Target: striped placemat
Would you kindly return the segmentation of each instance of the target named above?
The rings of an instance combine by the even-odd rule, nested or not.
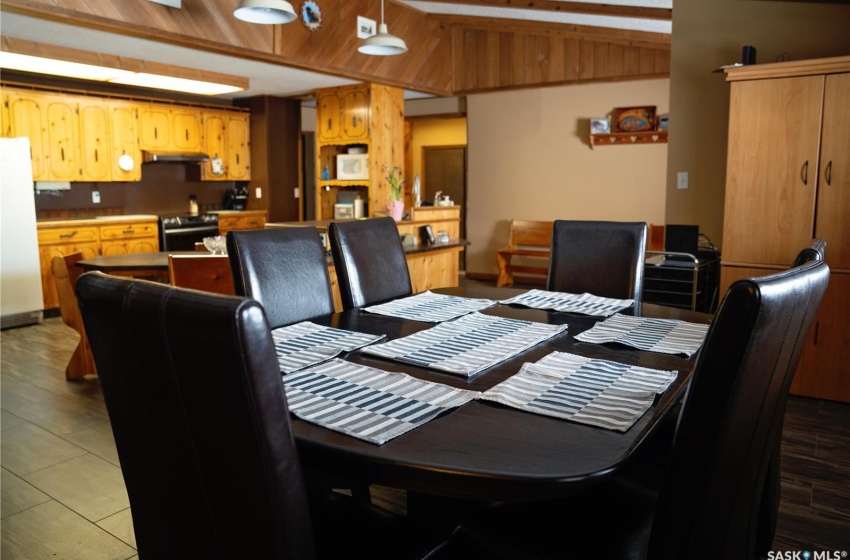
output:
[[[486,315],[475,312],[452,321],[441,323],[429,329],[398,339],[364,348],[361,352],[386,358],[470,377],[566,330],[568,325],[553,325]]]
[[[386,303],[364,308],[368,312],[401,318],[425,322],[443,322],[495,305],[497,301],[486,299],[479,299],[439,294],[427,291],[415,295],[402,298]]]
[[[677,372],[656,370],[609,361],[589,358],[567,353],[555,352],[534,363],[525,363],[520,372],[480,395],[478,399],[493,401],[522,410],[622,432],[626,431],[652,406],[656,394],[661,393],[676,379]]]
[[[704,341],[709,325],[691,323],[679,320],[636,317],[615,314],[586,331],[576,335],[576,339],[584,342],[597,343],[619,342],[643,350],[672,354],[684,354],[689,357],[695,353]]]
[[[308,321],[272,329],[272,336],[280,368],[283,373],[287,374],[312,365],[326,361],[343,352],[350,352],[377,341],[384,339],[386,335],[376,335],[356,332],[318,325]]]
[[[565,312],[578,313],[595,316],[608,316],[628,308],[635,304],[633,299],[624,300],[600,297],[588,293],[580,294],[574,294],[533,289],[524,293],[505,300],[500,300],[501,304],[515,304],[533,308]]]
[[[283,377],[289,411],[302,419],[379,445],[427,422],[450,409],[463,405],[478,396],[479,392],[460,389],[415,378],[403,373],[385,371],[344,361],[339,358]]]

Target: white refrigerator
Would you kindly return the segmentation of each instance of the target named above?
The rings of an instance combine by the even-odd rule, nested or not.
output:
[[[36,221],[36,214],[30,154],[29,138],[0,138],[0,325],[2,329],[40,323],[43,316],[43,303]]]

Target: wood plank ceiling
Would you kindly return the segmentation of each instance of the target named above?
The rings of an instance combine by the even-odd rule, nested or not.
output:
[[[380,3],[376,0],[319,0],[324,20],[318,31],[312,32],[301,25],[265,26],[242,23],[231,15],[238,0],[183,0],[181,11],[142,1],[116,3],[109,0],[3,0],[2,10],[204,50],[368,81],[374,81],[440,95],[462,95],[470,93],[547,85],[669,77],[670,34],[552,22],[423,12],[405,3],[386,0],[385,19],[392,33],[405,39],[410,51],[396,57],[371,57],[356,52],[359,41],[354,33],[357,15],[380,21]],[[671,9],[548,0],[462,0],[462,4],[492,8],[506,7],[554,14],[571,13],[663,20],[672,19]]]

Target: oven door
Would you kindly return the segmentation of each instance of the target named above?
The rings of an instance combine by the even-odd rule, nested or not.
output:
[[[182,251],[195,251],[195,243],[202,242],[205,237],[217,236],[219,233],[218,225],[200,225],[196,227],[186,227],[178,229],[163,230],[162,235],[162,250],[167,252]]]

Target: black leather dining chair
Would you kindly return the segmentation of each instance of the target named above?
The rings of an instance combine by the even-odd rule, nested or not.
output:
[[[471,518],[455,532],[503,558],[618,558],[664,560],[733,558],[758,559],[759,529],[764,486],[775,446],[774,434],[780,429],[790,386],[810,328],[827,286],[830,271],[824,262],[812,262],[768,276],[736,281],[729,289],[711,325],[696,364],[676,430],[669,465],[662,480],[654,487],[623,476],[614,476],[574,498],[542,503],[497,506]]]
[[[347,310],[383,302],[413,294],[409,271],[396,224],[391,217],[362,220],[331,223],[329,227],[332,254],[335,266],[343,309]]]
[[[215,558],[299,559],[351,557],[418,558],[440,549],[441,539],[367,504],[336,494],[307,492],[268,323],[262,306],[252,299],[214,294],[92,272],[81,276],[77,285],[80,308],[91,343],[129,497],[139,558]]]
[[[274,328],[307,320],[335,312],[328,270],[328,264],[318,231],[315,227],[286,227],[255,230],[231,231],[227,233],[226,240],[233,275],[236,294],[251,297],[263,305],[270,324]]]
[[[766,556],[772,547],[778,522],[781,492],[781,440],[784,418],[780,418],[776,425],[772,437],[774,441],[772,455],[767,472],[759,521],[757,549],[762,556]],[[825,260],[826,242],[820,239],[813,239],[810,245],[801,250],[795,258],[791,266],[793,268],[804,265],[809,262],[821,262]]]
[[[647,224],[642,222],[583,221],[555,220],[553,229],[547,285],[547,290],[574,293],[589,293],[603,297],[640,300],[643,285],[647,231]]]

